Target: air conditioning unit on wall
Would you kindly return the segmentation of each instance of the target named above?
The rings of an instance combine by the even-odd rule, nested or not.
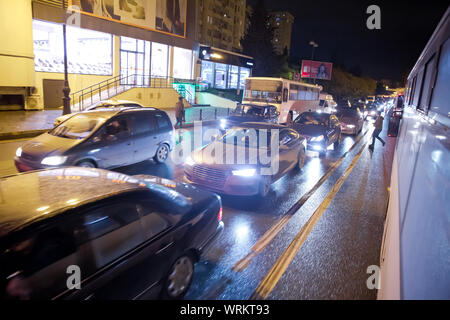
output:
[[[25,110],[39,110],[43,109],[42,99],[41,95],[34,94],[26,97],[25,98]]]

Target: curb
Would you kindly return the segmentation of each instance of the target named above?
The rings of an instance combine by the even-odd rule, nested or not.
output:
[[[24,131],[12,132],[0,133],[0,140],[13,140],[18,139],[35,137],[44,133],[52,129],[44,129],[42,130],[36,130]]]

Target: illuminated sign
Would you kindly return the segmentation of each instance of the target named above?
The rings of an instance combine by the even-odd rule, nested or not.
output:
[[[304,78],[316,79],[325,80],[331,80],[331,77],[333,64],[331,63],[316,61],[307,60],[303,60],[302,62],[301,77]]]

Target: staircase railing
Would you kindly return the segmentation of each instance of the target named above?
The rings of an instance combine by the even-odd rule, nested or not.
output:
[[[195,80],[176,79],[172,77],[166,77],[136,74],[131,74],[133,75],[118,76],[105,80],[78,91],[71,94],[71,101],[72,107],[78,111],[83,111],[88,107],[99,101],[108,99],[132,88],[140,87],[147,88],[173,88],[173,83],[191,83],[195,84]],[[193,97],[187,97],[191,99]]]

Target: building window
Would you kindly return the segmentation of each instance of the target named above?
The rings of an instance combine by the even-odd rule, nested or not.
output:
[[[152,42],[151,69],[151,73],[152,77],[167,77],[168,73],[168,61],[169,53],[168,46],[158,43]]]
[[[226,89],[227,79],[227,73],[228,65],[224,64],[216,63],[215,66],[215,88],[224,89]]]
[[[229,66],[228,86],[229,89],[238,89],[239,71],[239,67],[237,66]]]
[[[192,50],[185,49],[176,47],[174,47],[173,68],[173,77],[180,79],[192,79]]]
[[[240,69],[239,87],[241,90],[245,89],[245,82],[248,77],[250,77],[250,69],[242,67]]]
[[[213,87],[214,85],[214,62],[206,61],[203,60],[202,63],[201,77],[203,82],[209,86],[207,87]]]
[[[74,74],[107,75],[112,75],[112,36],[109,34],[68,26],[67,29],[67,44],[68,72]],[[35,62],[35,70],[39,72],[51,72],[64,73],[64,50],[62,25],[59,24],[33,20],[33,35]]]
[[[150,70],[150,65],[151,43],[147,41],[124,37],[120,37],[120,68],[121,84],[134,85],[142,85],[149,86]]]

